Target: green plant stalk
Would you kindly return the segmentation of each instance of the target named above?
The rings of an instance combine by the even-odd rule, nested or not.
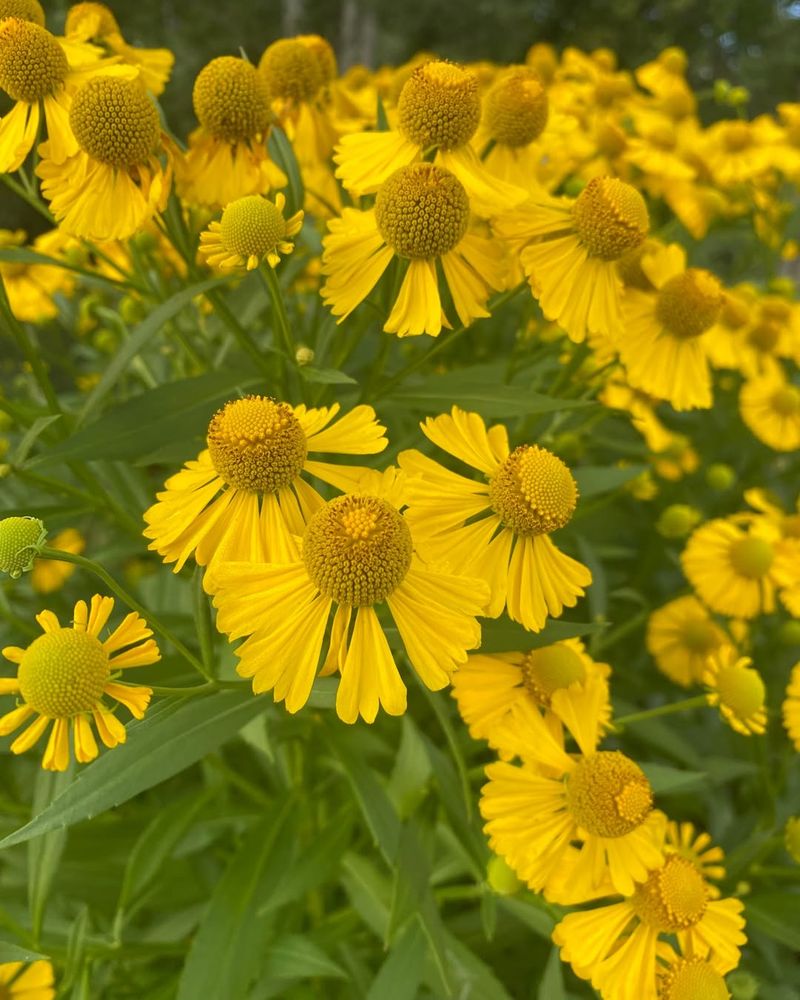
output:
[[[213,667],[215,658],[214,649],[214,631],[208,597],[203,587],[204,570],[199,564],[195,569],[193,585],[194,611],[194,616],[201,655],[207,676],[212,677],[214,673]]]
[[[56,394],[40,355],[32,343],[24,327],[16,318],[12,312],[6,291],[4,281],[0,277],[0,314],[9,332],[30,366],[35,379],[46,400],[49,409],[52,414],[59,415],[63,413]]]
[[[274,269],[267,264],[263,264],[257,270],[261,281],[266,291],[270,301],[281,347],[288,356],[290,364],[295,365],[296,350],[279,282]]]
[[[671,703],[618,718],[613,721],[613,728],[615,732],[619,732],[621,728],[631,724],[649,720],[654,718],[707,706],[707,697],[703,695],[698,695],[691,698]]]

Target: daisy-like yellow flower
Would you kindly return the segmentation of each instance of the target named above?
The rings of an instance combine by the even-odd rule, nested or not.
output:
[[[538,710],[529,703],[518,704],[508,722],[495,729],[498,746],[506,753],[521,757],[522,766],[502,761],[486,766],[487,783],[482,789],[480,805],[491,850],[501,856],[531,889],[547,896],[549,883],[560,879],[562,863],[571,861],[570,885],[579,898],[589,898],[609,878],[614,892],[632,893],[636,881],[646,880],[648,869],[660,864],[664,825],[664,815],[654,809],[651,785],[639,765],[619,751],[598,751],[604,690],[602,683],[587,683],[581,699],[574,698],[575,711],[568,727],[580,748],[578,756],[567,753]],[[579,850],[573,854],[572,843],[580,843]]]
[[[472,654],[453,676],[452,693],[472,738],[486,740],[496,748],[493,731],[505,722],[516,704],[528,702],[545,711],[546,719],[555,721],[555,729],[574,717],[574,696],[582,699],[584,686],[591,680],[605,684],[606,696],[600,711],[600,724],[603,729],[611,720],[611,708],[607,682],[610,672],[608,664],[596,662],[587,653],[581,640],[573,638],[531,650],[526,653],[516,652],[488,654]]]
[[[748,657],[740,657],[734,647],[726,647],[709,656],[703,682],[708,690],[707,699],[709,705],[719,707],[720,714],[733,730],[742,735],[763,734],[766,730],[767,713],[765,705],[766,689],[759,672],[751,667],[752,659]]]
[[[176,183],[182,198],[192,203],[212,207],[222,207],[244,196],[263,193],[272,188],[281,188],[288,182],[282,171],[268,158],[266,142],[273,119],[266,86],[255,67],[245,59],[223,55],[210,61],[199,73],[193,86],[193,105],[200,127],[189,135],[187,152],[176,162]]]
[[[671,820],[667,824],[665,838],[663,847],[665,854],[676,853],[692,862],[707,880],[719,881],[725,878],[724,855],[722,848],[714,844],[710,835],[704,831],[696,833],[694,825],[688,821],[679,823]],[[719,889],[709,881],[708,885],[709,895],[717,899],[720,895]]]
[[[562,960],[569,963],[579,977],[590,981],[606,1000],[659,1000],[657,977],[661,967],[656,957],[666,936],[677,938],[682,957],[707,960],[717,973],[724,974],[737,966],[740,960],[740,947],[745,943],[743,905],[737,898],[711,899],[705,879],[692,861],[672,852],[624,900],[567,915],[556,927],[552,936],[561,953]]]
[[[17,320],[35,323],[41,323],[58,316],[58,305],[54,297],[60,293],[69,298],[76,282],[73,276],[65,267],[2,261],[0,265],[0,276],[5,287],[11,309]],[[55,228],[36,237],[29,248],[35,252],[59,259],[63,259],[67,250],[76,245],[74,240]],[[26,234],[22,231],[0,230],[0,248],[24,246],[26,242]]]
[[[280,261],[280,254],[290,254],[295,247],[291,239],[302,227],[304,213],[300,210],[288,219],[284,219],[285,196],[279,193],[273,202],[259,195],[250,195],[232,202],[225,208],[219,221],[212,221],[206,230],[200,234],[200,251],[207,259],[210,265],[226,269],[239,269],[254,270],[264,259],[274,269]]]
[[[313,476],[344,491],[356,488],[364,470],[308,458],[310,452],[349,455],[377,454],[386,448],[385,428],[377,422],[372,406],[359,405],[334,422],[340,407],[307,409],[257,395],[230,401],[214,415],[208,427],[207,448],[169,479],[154,505],[145,513],[145,537],[152,539],[150,546],[179,572],[190,555],[210,572],[222,560],[279,562],[284,556],[282,539],[287,532],[301,535],[309,518],[323,506],[324,500],[302,475]]]
[[[47,961],[36,961],[27,966],[18,962],[0,964],[0,996],[5,1000],[55,1000],[56,992],[54,984],[54,976],[52,964]]]
[[[36,618],[44,632],[25,649],[12,646],[2,649],[2,655],[17,666],[17,678],[0,679],[0,695],[16,695],[22,701],[18,707],[0,718],[0,736],[8,735],[35,716],[34,721],[10,744],[12,753],[19,754],[31,749],[49,728],[50,734],[41,765],[48,770],[65,771],[69,763],[71,729],[74,757],[81,764],[97,758],[98,749],[92,727],[92,720],[102,741],[110,749],[126,741],[126,729],[102,699],[107,697],[127,708],[135,718],[143,718],[152,694],[151,688],[116,680],[117,671],[152,664],[160,659],[159,650],[145,621],[133,612],[103,641],[100,636],[114,608],[114,599],[95,595],[88,606],[84,600],[76,603],[71,626],[62,626],[52,611],[42,611]]]
[[[746,183],[763,175],[774,167],[774,152],[768,140],[769,136],[760,129],[757,123],[741,120],[718,122],[708,127],[703,137],[704,158],[708,165],[714,182],[723,189]]]
[[[796,451],[800,446],[800,388],[788,379],[784,370],[778,362],[774,362],[759,374],[743,383],[739,397],[739,407],[742,420],[759,441],[775,451],[786,452]]]
[[[506,607],[511,618],[531,630],[540,631],[549,615],[557,618],[565,607],[573,607],[591,581],[591,574],[585,566],[559,550],[549,535],[570,522],[578,500],[577,486],[568,467],[553,453],[536,445],[522,445],[510,451],[507,432],[502,424],[487,429],[480,415],[453,407],[451,413],[428,419],[420,426],[428,439],[451,455],[484,475],[483,483],[454,472],[415,450],[401,452],[398,462],[409,475],[410,517],[436,557],[468,571],[490,583],[491,600],[484,613],[497,618]]]
[[[344,722],[374,721],[380,705],[389,715],[400,715],[406,710],[406,692],[377,611],[385,605],[396,626],[409,661],[426,687],[436,691],[447,685],[453,671],[480,642],[480,627],[476,619],[488,596],[484,582],[437,569],[419,559],[415,537],[404,516],[403,476],[391,469],[371,477],[368,492],[343,495],[324,505],[309,519],[300,543],[283,563],[231,563],[222,566],[215,575],[217,625],[232,639],[250,636],[237,650],[239,674],[253,678],[253,692],[272,691],[275,701],[284,701],[289,713],[305,706],[318,671],[323,639],[331,619],[329,645],[322,673],[341,672],[336,701],[337,714]]]
[[[787,512],[773,495],[764,490],[754,488],[744,491],[744,497],[747,503],[765,516],[779,533],[781,540],[778,544],[781,551],[784,563],[794,564],[795,568],[800,564],[800,494],[796,500],[794,509]],[[800,571],[794,571],[791,582],[779,592],[780,599],[789,612],[795,617],[800,618]]]
[[[435,163],[456,176],[467,191],[474,211],[482,217],[489,217],[521,203],[527,197],[524,189],[507,184],[486,171],[470,143],[479,125],[481,108],[477,76],[462,67],[446,61],[434,60],[417,67],[404,83],[398,99],[396,113],[396,130],[380,132],[360,132],[343,136],[335,152],[336,174],[348,190],[358,195],[373,193],[398,169],[418,161],[430,150],[436,150]]]
[[[668,967],[657,967],[657,1000],[730,1000],[731,995],[721,974],[709,960],[698,957],[679,957],[673,950]],[[663,958],[665,954],[658,948],[658,957]]]
[[[106,73],[92,77],[75,93],[69,113],[69,122],[79,147],[76,153],[62,162],[53,159],[49,142],[42,147],[43,160],[36,169],[42,181],[42,192],[61,228],[69,234],[101,242],[126,239],[142,229],[153,216],[165,206],[171,183],[171,166],[164,168],[158,157],[162,150],[162,136],[158,111],[140,79]]]
[[[483,160],[487,170],[507,182],[530,191],[539,187],[537,177],[542,154],[536,143],[544,131],[550,116],[549,101],[543,81],[532,68],[525,66],[512,66],[502,73],[489,89],[484,98],[481,124],[475,139],[479,151],[488,150]]]
[[[706,669],[707,660],[710,655],[730,645],[730,640],[723,629],[715,622],[703,604],[691,594],[674,599],[652,613],[649,617],[646,632],[646,646],[661,671],[675,683],[685,687],[702,682]]]
[[[162,93],[170,77],[175,59],[174,54],[167,49],[149,49],[129,45],[123,37],[119,26],[113,13],[105,4],[96,2],[80,2],[71,6],[67,12],[65,31],[68,39],[81,42],[92,41],[106,48],[110,55],[119,57],[124,63],[136,67],[140,72],[147,89],[157,96]]]
[[[84,74],[99,66],[102,52],[94,47],[57,38],[36,21],[12,16],[0,19],[0,87],[15,104],[0,120],[0,172],[5,173],[17,171],[37,141],[42,114],[49,143],[50,157],[60,164],[77,151],[77,142],[70,126],[69,113],[72,92],[85,78]]]
[[[45,27],[45,15],[43,7],[38,0],[0,0],[0,20],[9,17],[15,17],[36,24],[41,27]]]
[[[788,735],[796,750],[800,753],[800,663],[796,663],[792,670],[789,683],[786,688],[785,697],[782,707],[782,720]]]
[[[449,323],[443,312],[436,267],[439,261],[458,316],[464,326],[489,314],[485,306],[492,289],[499,290],[505,285],[506,271],[502,249],[497,242],[470,231],[471,202],[461,182],[448,170],[430,163],[420,163],[398,169],[380,186],[373,209],[362,211],[346,208],[341,217],[328,222],[328,234],[323,240],[322,271],[327,276],[321,296],[341,323],[369,294],[395,256],[409,262],[395,303],[382,329],[402,336],[426,333],[436,337]]]
[[[723,290],[717,278],[706,270],[685,267],[685,250],[674,244],[644,262],[648,275],[658,290],[655,294],[629,289],[624,303],[625,333],[617,342],[630,384],[649,393],[656,398],[669,401],[675,409],[708,408],[712,404],[711,381],[707,358],[701,338],[716,322],[724,300]]]
[[[721,614],[748,619],[774,611],[776,589],[794,587],[800,580],[800,567],[789,549],[782,542],[778,530],[764,518],[746,514],[714,519],[703,524],[693,532],[681,556],[682,569],[703,602],[712,610]]]
[[[576,199],[535,198],[493,222],[493,228],[512,248],[519,249],[522,268],[545,316],[560,325],[574,342],[582,342],[589,333],[616,338],[623,330],[621,307],[622,284],[615,263],[627,252],[641,245],[649,232],[649,218],[644,199],[635,188],[616,178],[598,177],[591,180]]]
[[[59,590],[76,569],[76,564],[47,559],[40,559],[35,562],[31,572],[31,584],[36,593],[44,595]],[[55,535],[50,544],[52,548],[70,553],[79,554],[84,551],[86,543],[84,538],[75,528],[68,528]]]

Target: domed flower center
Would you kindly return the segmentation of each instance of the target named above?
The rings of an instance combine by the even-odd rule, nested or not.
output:
[[[88,633],[70,628],[60,628],[37,637],[26,650],[19,665],[18,676],[22,698],[37,712],[49,718],[68,718],[79,713],[91,711],[101,698],[110,676],[109,658],[100,641]]]
[[[420,259],[433,259],[450,251],[460,242],[467,229],[469,218],[469,202],[467,194],[460,181],[448,171],[429,163],[417,163],[397,170],[383,184],[377,194],[375,205],[376,221],[382,237],[399,256]]]
[[[721,701],[725,705],[740,719],[745,720],[756,714],[763,708],[766,694],[764,682],[757,671],[747,666],[748,660],[743,658],[731,664],[721,667],[717,675],[715,685]]]
[[[34,103],[52,94],[62,86],[68,71],[68,65],[66,55],[54,36],[43,27],[31,21],[11,17],[0,22],[0,88],[15,101]]]
[[[536,446],[522,445],[514,450],[489,481],[489,496],[492,507],[507,527],[522,535],[548,534],[566,525],[573,515],[578,497],[577,485],[569,469],[562,460],[546,449]]]
[[[720,321],[728,328],[732,330],[737,330],[746,325],[749,319],[749,312],[745,304],[733,296],[726,296],[722,308],[720,316]]]
[[[774,551],[772,545],[764,539],[749,535],[734,543],[730,550],[730,561],[735,571],[740,575],[750,579],[758,579],[762,577],[770,570],[774,557]]]
[[[651,872],[646,882],[638,886],[632,901],[637,914],[642,921],[662,933],[669,933],[693,927],[701,920],[706,910],[708,899],[708,888],[702,874],[692,862],[678,854],[670,854],[662,867]]]
[[[290,485],[302,470],[307,454],[307,446],[305,434],[291,407],[287,404],[259,396],[251,396],[228,403],[213,416],[208,429],[208,446],[213,464],[217,472],[226,483],[237,488],[258,492],[275,492]]]
[[[781,387],[774,392],[771,398],[771,404],[774,410],[782,416],[797,416],[800,412],[800,390],[797,386],[787,384]]]
[[[449,150],[465,145],[472,137],[478,127],[480,116],[480,101],[477,78],[473,74],[454,64],[442,61],[434,61],[417,68],[402,87],[397,107],[400,131],[413,143],[425,149],[436,146]]]
[[[566,788],[567,805],[578,826],[593,836],[615,838],[626,835],[641,825],[651,811],[653,799],[651,787],[642,770],[630,759],[618,751],[600,751],[582,759],[568,776]]]
[[[707,961],[701,958],[677,959],[660,979],[658,986],[658,1000],[729,1000],[730,994],[723,978]]]
[[[254,256],[260,259],[275,250],[277,246],[286,237],[286,224],[282,214],[273,203],[258,195],[252,195],[238,199],[227,206],[222,215],[220,235],[224,249],[233,254],[238,254],[246,258]]]
[[[298,36],[297,40],[301,42],[311,53],[317,65],[322,85],[326,85],[335,79],[338,74],[338,66],[334,49],[326,39],[319,35],[309,35],[305,36]],[[364,71],[364,67],[353,67],[357,70]],[[370,78],[368,72],[366,81]]]
[[[130,167],[147,162],[159,142],[160,125],[157,111],[140,81],[101,75],[92,78],[79,89],[75,95],[70,112],[70,126],[82,149],[93,159],[117,167]]]
[[[18,578],[22,572],[28,569],[46,536],[46,531],[42,522],[37,518],[22,516],[13,516],[0,520],[0,572],[7,573],[14,579]]]
[[[706,654],[716,649],[719,644],[718,635],[711,621],[700,619],[692,619],[684,623],[681,632],[681,638],[684,645],[692,652],[700,654]]]
[[[679,339],[689,339],[699,336],[710,328],[716,322],[724,300],[722,288],[717,279],[708,271],[692,268],[668,280],[659,291],[656,303],[656,317],[669,334]]]
[[[97,28],[91,37],[101,39],[112,34],[120,34],[120,29],[115,17],[111,10],[104,4],[96,2],[82,2],[74,5],[69,8],[67,13],[65,31],[69,35],[80,29],[82,23],[89,18],[96,19]]]
[[[272,119],[266,86],[255,67],[243,59],[229,56],[215,58],[203,68],[196,79],[193,90],[193,106],[199,122],[212,137],[233,143],[253,139],[265,132]]]
[[[747,342],[757,350],[763,353],[769,353],[776,347],[781,335],[781,330],[778,324],[769,320],[761,320],[752,326],[747,333]]]
[[[537,139],[546,126],[548,118],[548,97],[540,79],[534,71],[525,66],[514,70],[497,82],[486,95],[484,106],[485,121],[490,135],[496,142],[513,147],[521,147]]]
[[[608,261],[616,260],[626,252],[640,245],[646,237],[649,229],[649,218],[645,203],[640,193],[632,186],[615,178],[599,177],[592,179],[580,194],[573,207],[573,221],[579,240],[587,249],[590,255]]]
[[[696,109],[696,100],[693,95],[688,89],[684,89],[680,87],[676,87],[663,96],[662,101],[662,105],[664,112],[675,121],[679,121],[694,113]]]
[[[724,145],[728,152],[739,152],[749,147],[752,142],[752,135],[749,126],[745,121],[728,122],[724,132],[723,140]]]
[[[261,58],[259,65],[259,72],[267,88],[270,99],[279,98],[300,102],[309,102],[316,96],[323,82],[320,64],[310,47],[295,39],[286,38],[277,41],[268,46]]]
[[[586,678],[586,671],[582,661],[575,651],[565,644],[558,643],[531,651],[525,655],[521,665],[525,687],[538,704],[548,708],[554,692],[568,687],[575,682],[583,682]]]
[[[384,500],[371,496],[347,495],[332,500],[312,517],[307,526],[303,540],[303,557],[310,579],[324,596],[346,606],[367,606],[383,601],[401,584],[411,564],[412,540],[407,524],[398,511]]]
[[[31,22],[41,27],[45,26],[45,14],[39,0],[0,0],[0,20],[10,17],[17,18],[21,20]]]

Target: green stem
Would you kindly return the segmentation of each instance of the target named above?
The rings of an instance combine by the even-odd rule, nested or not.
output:
[[[203,662],[207,676],[213,676],[214,652],[214,632],[209,601],[203,587],[204,570],[199,564],[195,569],[194,580],[194,618]]]
[[[29,192],[23,185],[7,174],[0,174],[0,180],[11,190],[39,214],[43,216],[52,225],[56,224],[53,216],[41,200],[37,197]]]
[[[72,563],[95,575],[101,580],[129,607],[143,618],[152,628],[154,632],[170,643],[191,666],[210,681],[203,664],[154,614],[146,609],[112,577],[101,565],[86,557],[45,546],[39,553],[39,557],[58,561]]]
[[[0,314],[11,335],[30,366],[33,374],[47,402],[48,408],[52,414],[61,415],[63,412],[39,352],[32,343],[24,327],[16,318],[12,312],[6,291],[4,281],[0,277]]]
[[[218,689],[218,685],[213,680],[206,683],[194,686],[182,687],[176,687],[178,688],[148,685],[154,694],[160,697],[192,697],[204,695]]]
[[[274,269],[266,263],[257,269],[260,278],[270,300],[281,346],[288,357],[291,364],[295,364],[296,350],[279,282]]]
[[[621,727],[663,716],[707,706],[708,702],[705,695],[698,695],[681,701],[667,704],[655,708],[624,716],[614,720],[614,731],[619,731]]]
[[[248,331],[241,325],[216,291],[206,291],[204,294],[219,317],[234,337],[241,348],[253,361],[257,368],[270,382],[273,376],[265,356],[252,339]]]

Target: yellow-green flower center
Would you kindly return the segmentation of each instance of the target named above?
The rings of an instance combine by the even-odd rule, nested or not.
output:
[[[82,149],[95,160],[117,167],[130,167],[146,163],[158,145],[160,130],[158,113],[140,81],[101,75],[92,78],[76,92],[70,111],[70,126]]]
[[[60,628],[36,638],[24,653],[18,669],[18,677],[22,699],[37,712],[49,718],[68,718],[80,713],[91,711],[100,700],[110,676],[109,659],[99,639],[85,632],[69,628]]]
[[[774,549],[767,540],[749,535],[733,543],[730,550],[730,560],[733,567],[738,574],[750,579],[760,579],[770,570],[774,557]]]
[[[215,58],[203,68],[196,79],[193,90],[193,106],[199,122],[211,136],[233,143],[252,139],[265,132],[271,121],[271,114],[266,86],[255,67],[244,59],[227,56]]]
[[[770,353],[777,345],[781,336],[781,328],[775,321],[765,318],[753,325],[747,332],[747,343],[762,353]]]
[[[245,258],[254,256],[260,259],[269,253],[273,252],[286,235],[286,224],[282,214],[272,202],[258,195],[254,195],[238,199],[227,206],[222,215],[220,226],[220,236],[223,248],[233,254],[238,254]]]
[[[507,527],[522,535],[548,534],[566,525],[573,515],[578,497],[577,485],[569,469],[561,459],[546,449],[536,446],[522,445],[515,449],[492,477],[489,484],[489,496],[492,507]]]
[[[412,552],[411,534],[404,519],[396,509],[385,501],[372,496],[347,495],[332,500],[312,517],[307,526],[303,540],[303,557],[310,579],[324,596],[346,606],[367,606],[383,601],[402,583],[411,564]]]
[[[660,290],[656,302],[656,318],[669,334],[679,339],[690,339],[701,335],[716,322],[725,298],[720,283],[710,272],[700,269],[691,268],[668,280]]]
[[[712,622],[705,619],[692,619],[685,622],[681,629],[681,638],[683,645],[692,652],[700,655],[709,653],[718,647],[719,643],[718,635]]]
[[[548,98],[540,78],[531,68],[521,67],[513,70],[491,87],[485,98],[484,111],[486,126],[492,139],[499,143],[513,147],[525,146],[537,139],[546,126],[548,117]]]
[[[15,101],[34,103],[52,94],[64,83],[68,70],[66,55],[54,36],[38,24],[11,16],[0,23],[0,87]]]
[[[552,645],[531,651],[525,655],[521,665],[525,687],[535,700],[542,706],[549,707],[554,692],[568,687],[575,682],[583,682],[586,678],[586,672],[583,662],[576,652],[564,643],[557,643]]]
[[[34,23],[41,27],[45,26],[45,14],[39,0],[0,0],[0,20],[11,17]]]
[[[617,260],[626,252],[640,245],[646,238],[649,228],[649,218],[645,203],[640,193],[632,186],[615,178],[599,177],[591,180],[578,197],[573,207],[573,222],[579,239],[591,255],[607,261]]]
[[[692,862],[678,854],[670,854],[662,867],[651,872],[646,882],[638,886],[632,900],[635,911],[642,921],[663,934],[691,928],[699,922],[705,913],[708,901],[708,888],[702,874]]]
[[[257,492],[275,492],[290,485],[302,470],[307,454],[306,436],[290,405],[266,397],[249,396],[228,403],[216,413],[209,424],[207,440],[211,458],[216,471],[226,483],[237,488]]]
[[[270,99],[281,98],[301,102],[311,101],[316,95],[323,83],[320,63],[310,47],[297,40],[288,38],[278,40],[267,47],[263,54],[259,63],[259,72],[266,85]]]
[[[788,417],[800,414],[800,390],[797,386],[787,384],[777,389],[773,394],[770,401],[773,409],[780,415]]]
[[[115,17],[111,10],[104,4],[96,2],[81,2],[70,7],[67,12],[65,30],[68,35],[79,29],[81,22],[91,17],[97,19],[97,29],[92,37],[101,39],[113,34],[120,34],[120,29]]]
[[[377,224],[382,237],[399,256],[420,259],[433,259],[450,251],[458,244],[466,232],[469,220],[469,199],[460,181],[448,171],[429,163],[417,163],[397,170],[383,184],[377,194],[374,210]]]
[[[35,557],[46,536],[46,531],[42,522],[34,517],[13,516],[0,520],[0,572],[6,573],[15,579],[31,568]]]
[[[675,959],[675,961],[659,980],[658,987],[658,1000],[729,1000],[730,995],[723,978],[707,961],[701,958]]]
[[[400,129],[410,141],[424,149],[439,146],[447,150],[461,147],[470,140],[478,127],[480,116],[480,101],[477,77],[457,65],[443,61],[434,61],[417,68],[406,82],[401,90],[397,108]]]
[[[757,671],[747,666],[748,660],[744,658],[720,668],[716,677],[715,686],[722,704],[728,707],[737,718],[743,721],[750,719],[763,709],[766,694],[764,682]]]
[[[652,809],[653,796],[649,782],[639,766],[619,751],[601,751],[581,759],[567,779],[566,792],[568,808],[579,827],[594,836],[609,838],[625,836],[641,825]]]

